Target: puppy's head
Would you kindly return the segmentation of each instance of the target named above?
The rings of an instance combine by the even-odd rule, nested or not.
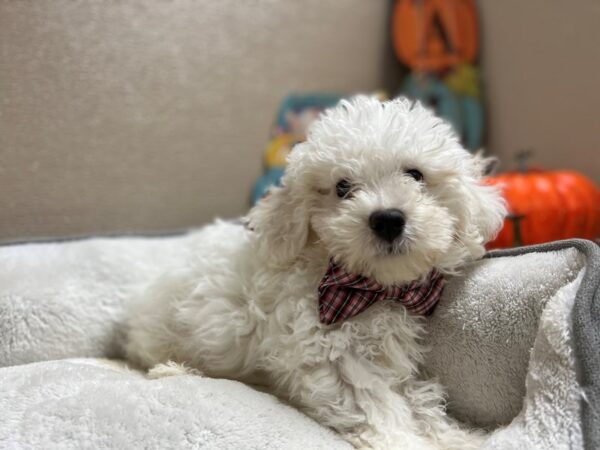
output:
[[[275,189],[250,212],[250,220],[258,235],[260,255],[266,260],[281,265],[293,261],[307,244],[323,246],[331,257],[351,271],[373,277],[383,285],[397,284],[419,278],[435,267],[444,272],[452,272],[467,260],[481,256],[484,251],[483,245],[499,231],[505,212],[505,205],[496,189],[480,184],[484,162],[462,148],[450,126],[426,109],[405,99],[400,99],[382,103],[374,98],[359,96],[327,111],[309,130],[307,141],[294,147],[281,187]]]

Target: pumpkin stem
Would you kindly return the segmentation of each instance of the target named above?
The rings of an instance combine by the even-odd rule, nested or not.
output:
[[[533,149],[523,149],[516,152],[515,157],[516,162],[517,160],[518,171],[521,173],[527,173],[528,171],[527,162],[531,157],[534,153]]]
[[[523,244],[521,229],[521,222],[525,217],[525,215],[514,214],[510,213],[507,217],[512,222],[514,239],[513,246],[516,247],[522,246]]]

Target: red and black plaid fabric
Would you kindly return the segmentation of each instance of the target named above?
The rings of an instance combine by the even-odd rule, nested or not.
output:
[[[342,267],[331,260],[326,274],[319,285],[319,314],[320,322],[324,324],[330,324],[350,318],[359,314],[376,302],[382,300],[392,300],[401,302],[408,310],[416,314],[430,314],[439,300],[445,283],[443,276],[437,270],[432,270],[423,282],[414,281],[405,285],[385,288],[372,279],[361,275],[347,273]]]

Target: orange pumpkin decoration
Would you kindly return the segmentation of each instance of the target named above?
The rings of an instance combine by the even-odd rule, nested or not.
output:
[[[401,61],[412,69],[418,71],[430,71],[439,72],[462,63],[473,62],[477,57],[479,49],[479,32],[476,8],[474,0],[398,0],[395,5],[392,18],[392,39],[397,55]]]
[[[591,180],[576,172],[570,171],[547,171],[536,170],[506,173],[487,179],[490,184],[500,185],[507,203],[510,214],[506,220],[503,228],[495,240],[488,244],[488,248],[504,248],[519,245],[528,245],[570,238],[596,239],[600,234],[600,192]]]

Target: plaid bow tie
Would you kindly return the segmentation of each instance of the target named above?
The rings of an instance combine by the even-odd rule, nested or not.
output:
[[[401,302],[412,313],[428,315],[432,312],[440,298],[445,282],[443,276],[435,269],[431,271],[423,282],[414,281],[404,285],[385,288],[372,279],[361,275],[347,273],[342,267],[331,260],[326,274],[321,281],[318,289],[319,295],[319,314],[320,322],[327,325],[353,317],[364,311],[377,301],[387,299]]]

